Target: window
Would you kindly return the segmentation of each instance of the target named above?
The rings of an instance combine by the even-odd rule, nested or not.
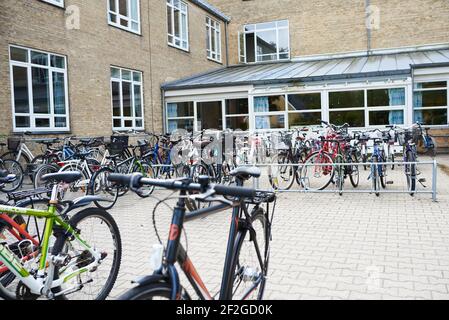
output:
[[[167,0],[167,15],[168,37],[168,44],[175,47],[188,51],[189,47],[188,38],[188,20],[187,5],[185,2],[178,0]]]
[[[206,130],[210,129],[213,130],[223,130],[223,118],[222,105],[222,101],[210,101],[206,102],[197,102],[197,131]]]
[[[245,63],[249,63],[266,61],[287,60],[290,58],[289,29],[289,23],[286,19],[281,21],[278,21],[265,23],[246,25],[243,32],[239,36],[240,58],[240,62]]]
[[[349,91],[329,92],[329,116],[330,122],[336,125],[342,125],[346,123],[353,127],[365,127],[365,107],[364,96],[365,92],[362,90],[358,90],[356,91]]]
[[[271,96],[255,97],[254,100],[255,124],[255,130],[278,129],[285,129],[286,109],[286,101],[284,95],[277,95],[275,96]]]
[[[322,117],[321,110],[321,93],[308,93],[306,94],[294,94],[288,95],[288,127],[291,128],[308,126],[315,125],[320,125]]]
[[[64,0],[42,0],[42,1],[55,5],[60,7],[64,7]]]
[[[113,67],[111,67],[111,91],[113,115],[113,130],[124,130],[135,129],[140,130],[144,128],[143,113],[143,97],[142,72],[131,70]]]
[[[221,62],[221,29],[220,23],[206,16],[206,31],[207,35],[206,39],[207,53],[207,57],[212,60],[219,62]]]
[[[10,46],[10,66],[12,93],[13,109],[13,127],[15,132],[24,131],[69,131],[69,119],[67,91],[67,72],[66,57],[59,55],[20,47]]]
[[[110,25],[136,33],[140,34],[140,0],[108,0],[108,20]]]
[[[242,99],[230,99],[226,100],[225,110],[226,120],[226,128],[228,129],[245,131],[249,130],[249,113],[248,98]]]
[[[386,125],[401,125],[405,124],[404,120],[405,100],[405,88],[392,88],[390,89],[383,89],[367,90],[367,105],[369,113],[369,126]]]
[[[194,124],[194,106],[193,102],[180,102],[178,103],[168,103],[166,111],[167,121],[167,130],[169,134],[179,129],[183,129],[192,132]]]
[[[413,100],[414,110],[414,121],[422,123],[426,125],[444,125],[448,123],[448,87],[446,81],[442,81],[438,82],[425,82],[415,84]]]

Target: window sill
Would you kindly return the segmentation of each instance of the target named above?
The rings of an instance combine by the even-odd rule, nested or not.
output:
[[[130,29],[128,29],[117,24],[116,24],[109,22],[108,21],[108,25],[115,28],[132,34],[142,37],[142,35],[141,31],[137,32]]]
[[[214,62],[218,64],[223,65],[223,62],[221,60],[217,60],[207,57],[207,61],[208,60],[212,62]]]
[[[50,131],[52,130],[44,131],[32,131],[28,130],[20,131],[15,130],[11,133],[16,134],[21,134],[28,133],[32,135],[46,135],[65,134],[71,134],[71,131],[69,130],[60,130]]]
[[[43,0],[41,0],[41,2],[57,7],[63,9],[65,9],[64,3],[60,4],[55,2]]]
[[[190,52],[189,48],[185,49],[181,47],[179,47],[170,43],[167,43],[169,47],[179,50],[186,53],[190,54]]]

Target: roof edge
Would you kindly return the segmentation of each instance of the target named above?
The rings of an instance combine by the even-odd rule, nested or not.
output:
[[[193,3],[197,5],[203,9],[204,10],[228,23],[231,21],[231,18],[226,15],[220,10],[214,6],[210,4],[204,0],[189,0]]]

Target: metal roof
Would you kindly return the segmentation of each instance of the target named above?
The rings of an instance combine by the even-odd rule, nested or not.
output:
[[[218,69],[201,74],[175,81],[163,84],[162,89],[169,90],[246,85],[286,83],[353,79],[371,77],[383,77],[399,75],[410,75],[412,67],[445,65],[449,66],[449,48],[439,50],[433,50],[397,53],[323,59],[316,60],[296,61],[243,65],[237,65]]]
[[[193,3],[204,9],[206,11],[220,18],[224,21],[226,22],[230,22],[231,19],[223,13],[218,9],[204,0],[189,0]]]

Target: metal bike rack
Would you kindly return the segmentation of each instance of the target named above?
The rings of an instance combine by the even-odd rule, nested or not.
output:
[[[367,189],[355,188],[352,190],[343,188],[343,190],[336,189],[314,190],[306,189],[308,188],[300,185],[300,189],[280,190],[274,190],[270,184],[271,190],[280,193],[324,193],[333,194],[346,193],[350,194],[355,193],[361,194],[366,193],[370,194],[374,193],[385,194],[431,194],[433,202],[437,202],[437,178],[438,164],[436,160],[431,161],[413,162],[387,162],[377,163],[380,165],[403,167],[405,165],[416,165],[417,168],[423,166],[431,166],[432,172],[431,190],[421,190],[417,187],[420,183],[418,177],[416,179],[416,186],[414,191],[406,190],[383,189],[375,190],[372,188]],[[262,169],[270,167],[286,167],[288,166],[295,167],[299,170],[306,166],[316,167],[317,166],[331,166],[335,167],[340,166],[349,166],[368,167],[367,173],[371,171],[371,166],[376,165],[370,162],[366,163],[345,163],[301,164],[279,164],[275,163],[271,164],[262,164],[246,165],[249,167],[258,167]],[[261,188],[260,178],[253,179],[253,187],[257,189]],[[394,169],[400,171],[405,178],[405,174],[402,168]],[[268,177],[268,171],[263,173]],[[350,184],[349,180],[345,185]],[[387,176],[389,171],[388,169]]]

